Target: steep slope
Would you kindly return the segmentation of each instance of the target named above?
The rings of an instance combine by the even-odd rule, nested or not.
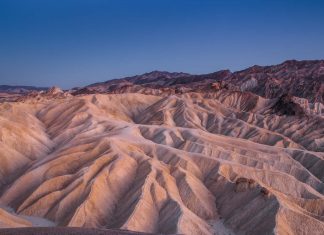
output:
[[[230,87],[230,89],[234,89],[242,91],[249,91],[267,98],[277,98],[288,93],[293,96],[305,98],[311,102],[324,102],[324,60],[317,60],[303,61],[289,60],[278,65],[270,66],[254,66],[247,69],[234,73],[230,79],[226,81],[226,85]]]
[[[322,116],[315,114],[296,116],[279,115],[272,110],[278,99],[266,99],[251,93],[222,90],[212,93],[192,93],[156,96],[139,94],[116,94],[73,96],[50,98],[29,97],[21,102],[0,104],[0,146],[1,167],[0,172],[0,204],[2,208],[0,215],[9,220],[0,226],[7,227],[38,226],[31,221],[47,220],[53,226],[122,229],[153,233],[210,234],[321,234],[324,230],[324,124]]]

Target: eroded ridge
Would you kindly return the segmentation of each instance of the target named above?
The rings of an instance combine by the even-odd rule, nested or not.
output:
[[[323,117],[319,115],[291,116],[274,114],[271,109],[276,101],[245,93],[220,91],[212,94],[190,93],[181,95],[157,96],[138,94],[87,95],[76,97],[70,96],[63,98],[0,104],[0,186],[1,194],[0,227],[45,226],[59,226],[122,229],[142,232],[172,234],[321,234],[324,230],[324,160],[324,126]]]

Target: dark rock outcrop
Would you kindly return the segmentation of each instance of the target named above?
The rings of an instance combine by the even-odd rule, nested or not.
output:
[[[278,115],[284,115],[291,116],[296,115],[301,116],[305,115],[305,112],[303,108],[298,104],[294,102],[291,95],[285,94],[284,96],[283,94],[273,106],[272,108],[273,112],[274,113]]]

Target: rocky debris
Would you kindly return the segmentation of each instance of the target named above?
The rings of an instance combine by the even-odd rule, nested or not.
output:
[[[235,181],[236,186],[235,188],[235,192],[243,192],[250,189],[254,188],[256,185],[256,183],[253,179],[239,178]]]
[[[260,191],[260,193],[264,196],[269,197],[270,195],[270,191],[267,189],[263,187],[262,187]]]
[[[36,102],[48,100],[53,99],[62,99],[73,96],[67,91],[64,91],[58,87],[55,86],[50,88],[46,91],[32,91],[26,94],[21,96],[14,101],[18,102]]]
[[[222,81],[219,81],[211,83],[211,90],[214,91],[219,91],[223,89],[228,89],[228,86]]]
[[[212,83],[211,86],[212,89],[217,91],[221,89],[222,87],[220,82],[214,82],[216,83]]]
[[[290,116],[294,115],[301,116],[305,115],[306,113],[302,106],[295,102],[292,96],[287,94],[283,94],[273,106],[272,108],[272,112],[278,115],[286,115]]]
[[[50,96],[53,95],[53,96],[55,95],[62,94],[64,93],[62,89],[56,86],[55,86],[51,87],[51,88],[47,90],[45,94]]]

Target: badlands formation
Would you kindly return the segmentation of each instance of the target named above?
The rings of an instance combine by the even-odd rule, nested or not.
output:
[[[21,97],[14,102],[0,102],[0,227],[5,228],[11,227],[54,226],[128,230],[148,233],[205,235],[210,234],[224,235],[245,234],[324,234],[324,123],[321,84],[316,91],[316,97],[306,91],[298,98],[296,94],[271,97],[271,85],[258,92],[225,88],[227,81],[210,85],[215,90],[179,92],[149,86],[122,94],[100,93],[88,94],[89,88],[83,89],[73,95],[55,88],[49,91]],[[252,83],[243,83],[245,89]],[[157,88],[164,92],[156,92]]]

